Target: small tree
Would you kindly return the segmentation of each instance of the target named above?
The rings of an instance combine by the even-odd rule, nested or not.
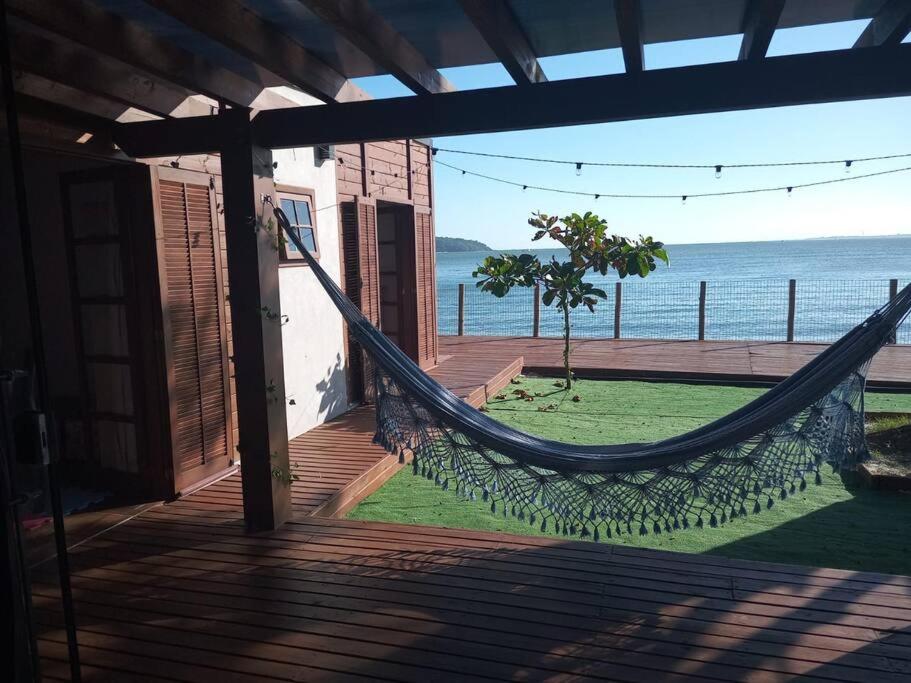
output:
[[[535,242],[549,236],[569,250],[569,259],[561,262],[552,257],[550,261],[542,263],[537,256],[526,253],[518,255],[507,254],[487,257],[472,275],[483,278],[475,286],[502,298],[514,287],[532,287],[538,284],[543,291],[541,299],[546,307],[555,304],[563,314],[564,350],[563,354],[566,388],[572,388],[572,375],[570,361],[570,311],[583,304],[592,314],[598,301],[607,297],[606,293],[585,280],[585,276],[590,270],[605,275],[609,269],[616,270],[622,279],[631,274],[645,277],[656,268],[656,259],[668,263],[668,257],[663,244],[648,237],[631,240],[625,237],[607,234],[607,222],[591,212],[581,215],[575,213],[562,219],[534,212],[528,222],[536,231],[533,237]]]

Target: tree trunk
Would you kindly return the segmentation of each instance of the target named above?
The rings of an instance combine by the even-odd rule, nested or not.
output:
[[[567,301],[562,305],[564,316],[564,350],[563,354],[564,362],[566,390],[570,390],[572,386],[572,376],[570,364],[570,327],[569,306]]]

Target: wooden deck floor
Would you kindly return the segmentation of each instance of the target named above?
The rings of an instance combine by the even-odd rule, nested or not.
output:
[[[178,502],[154,508],[74,549],[71,558],[81,654],[87,681],[165,681],[206,682],[395,680],[400,681],[567,680],[670,681],[907,681],[911,675],[911,578],[738,561],[553,539],[303,517],[270,534],[245,534],[238,507],[196,493]],[[34,591],[40,650],[47,680],[66,680],[66,649],[56,588],[39,577]]]
[[[736,381],[777,382],[793,373],[827,347],[821,344],[769,342],[679,341],[647,340],[603,340],[586,339],[572,341],[573,365],[581,376],[610,377],[679,378],[687,377],[710,380]],[[455,336],[440,337],[441,351],[455,359],[471,358],[500,359],[505,362],[517,355],[523,355],[526,372],[542,372],[562,366],[563,340],[553,338]],[[875,357],[869,376],[870,386],[891,386],[911,390],[911,346],[887,346]]]

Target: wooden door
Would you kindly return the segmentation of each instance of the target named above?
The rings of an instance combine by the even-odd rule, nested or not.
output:
[[[228,372],[228,356],[224,292],[214,184],[206,174],[161,168],[154,169],[153,193],[156,203],[156,237],[161,303],[164,352],[166,363],[170,426],[175,491],[183,491],[222,472],[232,464],[233,442]]]
[[[343,286],[346,294],[373,324],[380,327],[379,276],[377,252],[376,205],[372,201],[360,199],[356,201],[343,201],[339,206],[341,222],[344,278]],[[354,338],[348,335],[346,339],[348,371],[348,392],[350,401],[370,400],[372,389],[372,371],[369,361]]]
[[[123,165],[61,174],[61,194],[68,262],[69,284],[81,394],[83,428],[80,448],[65,448],[69,458],[82,461],[78,473],[95,479],[94,485],[107,485],[137,494],[136,484],[153,493],[161,491],[162,473],[155,468],[152,447],[155,441],[148,422],[154,411],[145,404],[143,362],[145,340],[142,333],[143,314],[136,288],[137,272],[142,268],[133,261],[137,241],[144,230],[151,232],[151,212],[146,212],[147,223],[143,224],[141,206],[147,198],[147,168]]]
[[[377,231],[380,314],[380,329],[414,360],[418,361],[418,342],[417,327],[415,234],[414,215],[410,206],[385,203],[378,207]]]
[[[417,348],[417,361],[422,368],[434,367],[438,362],[438,344],[435,265],[435,233],[431,213],[415,209],[414,218],[414,249],[415,255],[417,319],[416,324]]]

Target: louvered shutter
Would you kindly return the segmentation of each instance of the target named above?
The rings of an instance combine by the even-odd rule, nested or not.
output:
[[[415,211],[416,296],[417,312],[418,360],[422,368],[430,367],[437,364],[438,352],[437,319],[436,313],[435,254],[435,243],[432,216],[428,213]]]
[[[347,295],[374,325],[379,326],[379,278],[377,254],[376,208],[373,204],[361,202],[341,202],[340,207],[344,261],[344,288]],[[371,370],[368,360],[353,337],[348,337],[349,396],[352,400],[371,399]]]
[[[198,183],[161,178],[158,183],[160,214],[159,256],[162,276],[162,301],[165,320],[165,343],[169,377],[169,396],[171,404],[171,425],[175,486],[177,490],[184,489],[228,467],[233,449],[228,392],[227,349],[219,238],[215,228],[214,191],[204,180]]]

